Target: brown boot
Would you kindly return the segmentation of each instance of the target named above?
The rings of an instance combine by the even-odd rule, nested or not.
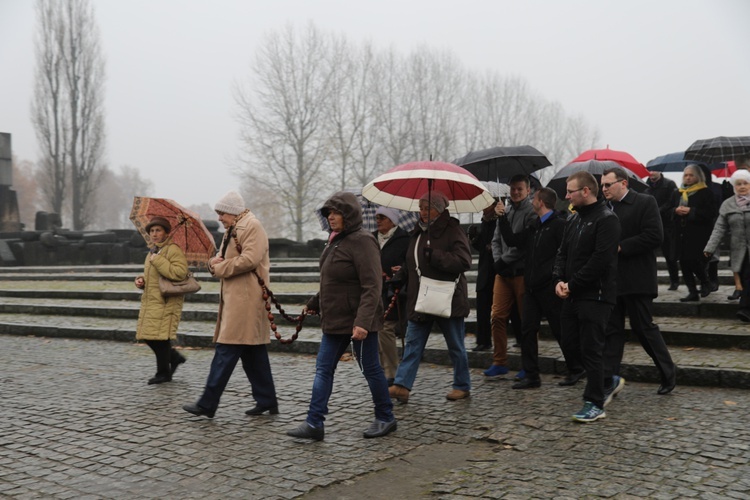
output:
[[[446,395],[446,399],[453,401],[454,401],[467,398],[470,396],[470,391],[466,391],[455,389],[454,388],[451,392]]]
[[[400,402],[405,404],[408,403],[410,391],[404,387],[399,385],[392,385],[389,389],[389,396],[393,399],[395,399]]]

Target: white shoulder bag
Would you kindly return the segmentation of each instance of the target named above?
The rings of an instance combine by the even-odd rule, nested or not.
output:
[[[421,234],[417,238],[415,246],[415,255],[416,271],[419,278],[419,287],[415,309],[416,312],[446,318],[451,317],[452,303],[452,299],[460,276],[454,281],[445,281],[433,279],[422,275],[419,268],[418,245]]]

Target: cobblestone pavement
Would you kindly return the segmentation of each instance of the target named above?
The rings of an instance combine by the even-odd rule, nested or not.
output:
[[[381,439],[365,440],[361,434],[373,416],[365,382],[353,362],[343,362],[339,368],[324,441],[317,443],[290,439],[284,432],[303,420],[311,386],[315,358],[304,355],[272,354],[271,360],[281,405],[281,415],[248,418],[243,412],[253,405],[242,371],[236,372],[213,420],[188,415],[179,406],[200,396],[213,350],[185,350],[189,361],[179,369],[172,383],[148,387],[145,382],[155,372],[153,356],[146,346],[115,342],[0,336],[3,409],[0,430],[0,498],[292,498],[308,495],[312,498],[579,498],[583,497],[652,498],[750,498],[750,391],[709,388],[679,387],[671,396],[657,396],[652,384],[629,384],[607,409],[608,418],[589,425],[572,423],[568,417],[579,408],[582,386],[562,388],[545,375],[541,390],[511,391],[509,381],[483,381],[480,371],[473,371],[473,398],[453,403],[443,398],[450,388],[451,372],[447,367],[422,365],[409,405],[396,405],[398,432]]]

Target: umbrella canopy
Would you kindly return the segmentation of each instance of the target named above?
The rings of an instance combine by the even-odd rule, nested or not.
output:
[[[551,165],[550,161],[540,152],[532,146],[497,147],[470,152],[461,158],[456,159],[453,163],[464,168],[481,181],[489,181],[501,183],[507,183],[512,176],[519,174],[528,175],[537,170]]]
[[[630,154],[622,151],[612,150],[607,147],[606,149],[594,149],[583,152],[570,163],[582,162],[590,160],[607,161],[612,161],[617,163],[621,166],[635,173],[637,177],[642,178],[649,176],[648,170]]]
[[[670,172],[682,172],[686,166],[693,164],[699,165],[705,171],[709,170],[715,177],[729,177],[736,169],[734,161],[716,163],[708,165],[704,161],[685,160],[685,152],[675,152],[655,158],[647,163],[646,167],[649,171]]]
[[[454,164],[434,161],[418,161],[397,166],[368,183],[362,190],[362,196],[374,203],[406,211],[419,212],[419,199],[430,190],[437,190],[444,194],[450,202],[449,209],[453,213],[477,213],[494,203],[494,199],[487,190],[474,176],[464,169]]]
[[[580,171],[585,171],[591,173],[600,185],[603,171],[612,168],[622,168],[622,165],[613,161],[608,161],[588,160],[590,161],[572,163],[558,171],[552,179],[548,182],[547,187],[553,189],[561,199],[565,199],[567,186],[567,178],[574,173]],[[635,173],[628,169],[624,169],[629,177],[628,186],[638,192],[642,192],[646,190],[647,186]]]
[[[347,189],[346,191],[352,192],[357,198],[362,208],[363,229],[371,232],[377,230],[376,217],[375,212],[380,205],[371,202],[362,196],[362,191],[359,189]],[[414,228],[419,219],[419,214],[414,212],[400,210],[396,210],[399,216],[397,225],[408,232]],[[322,206],[314,211],[320,223],[321,227],[324,231],[330,231],[330,226],[328,220],[322,213]]]
[[[695,141],[685,152],[685,159],[688,160],[705,162],[709,164],[734,160],[739,157],[750,156],[750,136],[730,137],[721,136],[709,139]]]
[[[200,264],[205,263],[215,254],[216,250],[214,238],[204,225],[199,215],[183,207],[171,199],[141,197],[135,197],[130,215],[130,219],[150,246],[151,240],[145,228],[151,219],[158,216],[166,219],[171,223],[170,239],[184,251],[189,264]]]

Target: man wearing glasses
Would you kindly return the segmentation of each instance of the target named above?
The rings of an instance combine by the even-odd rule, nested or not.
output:
[[[625,383],[624,379],[618,375],[625,342],[624,324],[626,311],[629,318],[631,329],[653,361],[660,374],[661,384],[657,393],[663,395],[670,393],[675,387],[676,369],[658,326],[652,320],[652,300],[658,295],[656,258],[655,251],[661,244],[663,237],[663,229],[658,206],[654,197],[629,190],[626,172],[621,167],[604,170],[601,179],[602,191],[619,220],[621,230],[618,251],[617,278],[617,302],[611,314],[607,328],[604,352],[605,388],[605,406],[621,390]]]
[[[581,360],[587,376],[587,381],[583,396],[585,406],[571,418],[579,422],[592,422],[605,417],[604,404],[605,399],[603,361],[603,352],[607,322],[616,300],[617,253],[620,229],[616,216],[607,206],[605,202],[597,199],[599,189],[596,179],[588,172],[580,171],[567,178],[567,199],[577,211],[569,219],[554,266],[553,276],[556,282],[555,293],[564,300],[561,312],[561,322],[563,342],[568,345],[580,345]]]

